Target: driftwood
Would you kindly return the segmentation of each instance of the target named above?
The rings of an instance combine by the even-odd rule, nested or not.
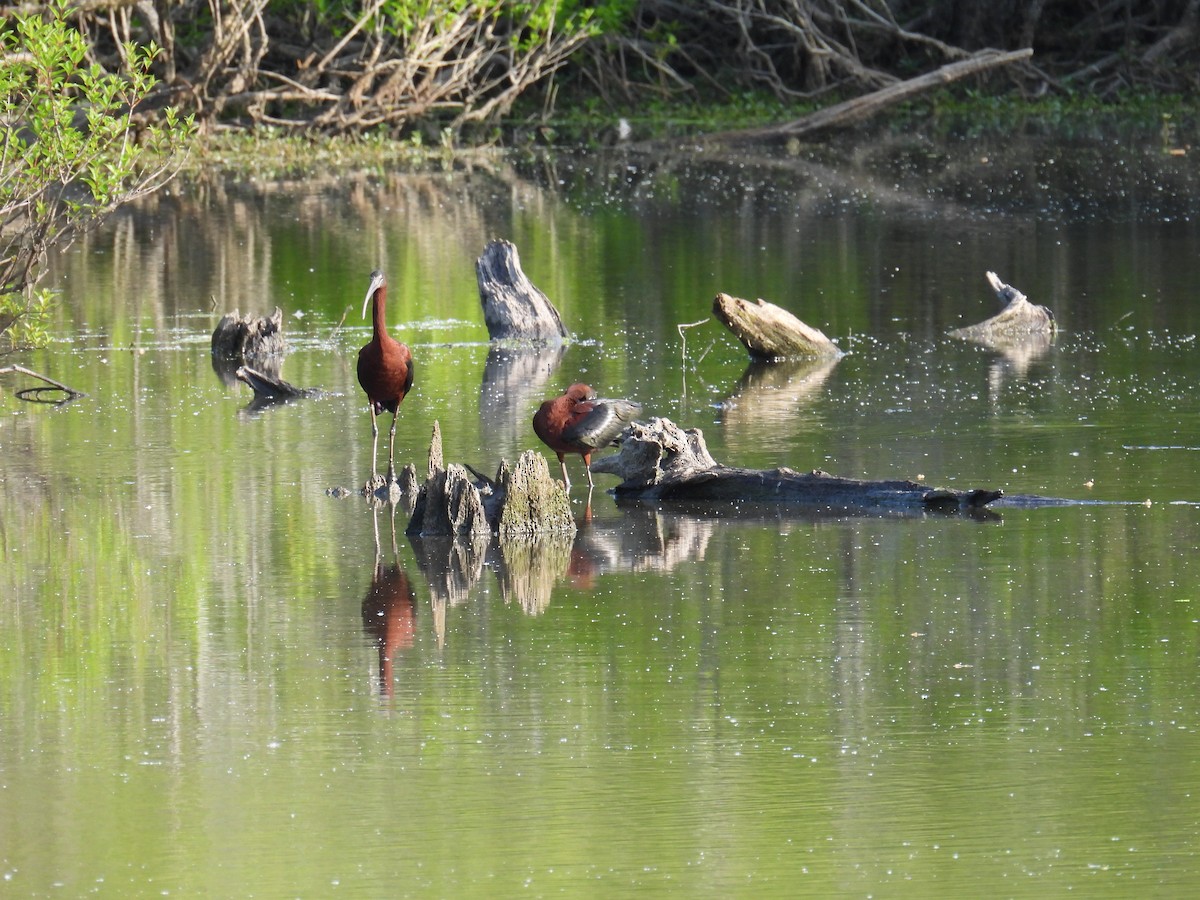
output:
[[[808,137],[820,131],[845,127],[862,121],[883,109],[928,90],[943,86],[957,80],[995,67],[1029,59],[1032,55],[1031,47],[1008,52],[991,49],[982,50],[966,59],[945,65],[935,70],[877,90],[863,96],[830,106],[793,121],[769,127],[745,129],[709,135],[706,141],[727,143]]]
[[[803,357],[841,357],[842,351],[820,331],[807,325],[788,311],[760,299],[755,303],[719,292],[713,302],[713,315],[728,327],[747,349],[754,360],[766,360]]]
[[[972,340],[990,345],[999,342],[1023,339],[1030,336],[1053,336],[1057,327],[1053,313],[1049,308],[1031,303],[1024,294],[1015,288],[1002,282],[994,272],[988,271],[986,276],[997,297],[1005,306],[997,315],[978,324],[950,331],[951,336]]]
[[[477,281],[486,325],[491,340],[509,340],[536,341],[551,344],[560,343],[567,338],[568,333],[558,312],[547,296],[532,283],[522,270],[516,247],[511,242],[498,240],[490,242],[476,262]]]
[[[856,511],[898,509],[953,513],[980,509],[1001,497],[1003,491],[986,489],[962,491],[935,488],[909,481],[864,481],[837,477],[821,471],[801,473],[785,468],[770,470],[754,470],[721,465],[709,455],[700,429],[683,430],[667,419],[657,418],[647,425],[635,423],[622,436],[618,453],[593,462],[593,471],[617,475],[623,479],[616,489],[618,499],[726,502],[739,503],[799,503],[831,509]]]
[[[269,378],[278,379],[286,346],[282,328],[282,310],[278,306],[270,317],[242,316],[235,310],[223,316],[214,330],[211,340],[212,365],[220,380],[227,385],[236,384],[238,368],[245,366]]]

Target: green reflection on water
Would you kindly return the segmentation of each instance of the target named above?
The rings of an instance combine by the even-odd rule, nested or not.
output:
[[[997,894],[1195,889],[1198,629],[1193,312],[1168,249],[1192,230],[1029,223],[943,225],[866,210],[814,213],[760,199],[740,218],[720,196],[698,220],[691,181],[674,174],[651,201],[587,197],[478,173],[365,183],[334,203],[329,191],[188,193],[91,237],[57,265],[63,344],[23,361],[90,394],[61,410],[0,397],[0,676],[4,686],[0,746],[0,871],[15,893],[407,894],[599,892]],[[379,263],[391,274],[390,319],[418,357],[418,384],[402,411],[396,456],[422,468],[433,421],[441,423],[447,455],[485,470],[535,444],[526,425],[538,400],[581,375],[688,425],[700,425],[719,460],[1039,493],[1154,504],[1001,511],[993,520],[837,518],[770,511],[716,517],[620,508],[601,494],[572,547],[414,547],[400,534],[392,556],[388,516],[324,493],[365,479],[370,424],[353,374],[366,272]],[[528,395],[481,387],[489,366],[471,265],[488,238],[515,239],[529,275],[552,296],[580,340],[524,377]],[[785,302],[793,286],[797,312],[854,351],[837,364],[748,371],[742,350],[710,326],[681,363],[675,323],[704,317],[716,289]],[[209,365],[207,334],[226,308],[265,312],[282,305],[292,346],[283,377],[328,396],[249,415],[247,389],[222,385]],[[981,271],[1034,255],[1006,278],[1070,323],[1055,345],[1021,357],[943,339],[943,330],[990,313]],[[376,567],[375,527],[414,595],[381,633],[362,612]],[[379,690],[379,639],[393,648],[388,692]],[[1131,289],[1152,297],[1124,318]]]

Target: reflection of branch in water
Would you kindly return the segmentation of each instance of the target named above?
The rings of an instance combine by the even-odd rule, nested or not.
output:
[[[775,431],[781,423],[794,419],[808,406],[814,402],[841,357],[750,363],[733,393],[722,403],[722,417],[727,430],[746,431],[769,429]]]
[[[362,601],[361,612],[364,631],[374,638],[379,656],[378,684],[381,695],[389,697],[393,694],[393,663],[398,651],[412,647],[415,633],[415,596],[406,573],[400,564],[395,535],[395,506],[391,510],[391,548],[394,562],[385,565],[379,537],[377,508],[372,510],[376,550],[371,583]]]
[[[493,436],[495,441],[502,446],[517,446],[526,435],[528,428],[528,418],[544,397],[547,383],[559,368],[566,350],[565,345],[547,346],[493,345],[488,352],[481,388],[480,415],[486,433]]]
[[[505,538],[500,541],[497,557],[497,572],[505,602],[516,602],[529,615],[538,615],[549,606],[553,588],[558,579],[569,570],[571,563],[573,535],[568,532],[542,532],[532,537]]]

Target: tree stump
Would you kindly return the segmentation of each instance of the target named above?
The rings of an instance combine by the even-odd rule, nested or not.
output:
[[[278,379],[286,346],[282,328],[282,310],[277,307],[271,317],[240,316],[236,309],[222,317],[214,331],[211,340],[211,353],[214,370],[223,383],[230,385],[236,384],[238,367],[246,366],[270,378]]]
[[[567,338],[568,333],[558,312],[546,295],[532,283],[522,270],[516,247],[509,241],[496,240],[489,243],[476,263],[477,281],[486,325],[491,340],[515,340],[560,343]]]
[[[506,463],[502,463],[496,479],[498,504],[493,516],[499,536],[503,538],[549,531],[575,531],[575,525],[567,492],[560,482],[552,479],[544,455],[531,450],[523,452],[514,468],[509,469]]]
[[[429,477],[420,488],[412,516],[405,534],[423,536],[461,536],[491,533],[491,527],[487,520],[481,494],[466,467],[458,464],[450,464]]]
[[[544,457],[533,450],[526,450],[511,469],[505,460],[501,462],[495,479],[490,479],[461,464],[442,465],[440,427],[435,423],[429,457],[429,475],[418,490],[406,534],[421,537],[486,535],[494,533],[501,537],[530,536],[550,531],[574,532],[575,527],[569,497],[561,484],[552,479]]]
[[[1053,313],[1049,308],[1031,303],[1024,294],[1015,288],[1002,282],[996,273],[990,271],[985,274],[996,295],[1005,306],[997,315],[980,323],[951,331],[951,336],[988,344],[1006,340],[1013,341],[1036,335],[1053,335],[1057,328]]]
[[[746,503],[796,503],[840,510],[870,510],[887,509],[956,512],[982,508],[1002,496],[1002,491],[985,489],[962,491],[935,488],[909,481],[865,481],[842,478],[817,470],[803,474],[787,468],[754,470],[721,465],[711,458],[699,429],[682,430],[670,420],[659,418],[646,425],[634,422],[622,436],[618,453],[593,462],[592,471],[617,475],[624,480],[616,489],[617,497],[630,499]]]
[[[766,360],[802,357],[840,357],[844,353],[820,331],[809,326],[786,310],[760,299],[755,303],[719,292],[713,302],[713,312],[717,319],[730,329],[747,349],[753,359]]]

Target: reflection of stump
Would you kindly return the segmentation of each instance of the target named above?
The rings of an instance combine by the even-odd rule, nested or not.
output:
[[[651,500],[788,503],[801,503],[846,510],[901,509],[952,512],[982,507],[1003,495],[999,490],[958,491],[934,488],[908,481],[862,481],[837,477],[823,472],[800,473],[786,468],[771,470],[753,470],[720,465],[713,460],[698,429],[683,430],[669,420],[659,418],[646,425],[635,423],[624,432],[618,453],[593,462],[593,470],[619,475],[624,480],[615,490],[619,498]]]
[[[546,385],[558,369],[566,351],[565,345],[517,344],[491,344],[488,352],[480,392],[480,421],[485,433],[492,436],[495,444],[517,444],[528,432],[530,410],[535,409],[547,393]]]
[[[462,537],[422,537],[410,534],[409,539],[418,566],[429,586],[431,600],[450,606],[457,606],[467,602],[482,573],[490,537],[476,533]]]
[[[843,352],[820,331],[809,326],[786,310],[760,299],[755,303],[719,292],[713,302],[713,313],[743,344],[753,358],[765,360],[799,357],[839,357]]]
[[[560,532],[532,537],[502,538],[499,544],[501,564],[498,573],[503,599],[507,602],[515,600],[525,612],[532,615],[541,614],[549,605],[554,585],[569,569],[573,537],[570,533]]]
[[[527,340],[560,343],[569,335],[559,314],[547,296],[532,283],[522,270],[515,245],[506,241],[494,241],[489,243],[476,263],[477,281],[487,329],[492,340],[505,339]]]
[[[1052,335],[1057,328],[1053,313],[1049,308],[1031,303],[1024,294],[1015,288],[1002,282],[995,273],[990,271],[985,274],[996,295],[1006,305],[997,315],[980,323],[951,331],[952,336],[990,345],[1006,341],[1020,340],[1032,335]]]

